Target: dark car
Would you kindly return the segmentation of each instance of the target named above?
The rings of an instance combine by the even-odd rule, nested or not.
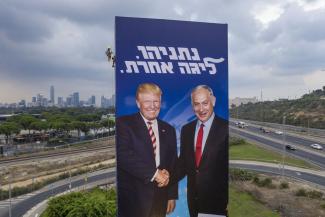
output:
[[[284,147],[288,150],[296,150],[296,147],[295,147],[291,145],[287,145]]]

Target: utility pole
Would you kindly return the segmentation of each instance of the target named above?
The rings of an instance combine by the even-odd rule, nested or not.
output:
[[[261,100],[261,122],[265,121],[263,119],[264,114],[263,107],[263,93],[261,89],[260,102]]]
[[[72,185],[71,178],[71,157],[69,160],[69,192],[71,192]],[[69,142],[68,147],[69,153],[71,151],[70,144]]]
[[[281,173],[282,178],[281,178],[283,181],[284,177],[284,164],[286,151],[285,146],[285,126],[286,116],[283,116],[282,129],[283,134],[282,135],[283,150],[282,157],[282,175]]]
[[[11,214],[12,208],[12,200],[11,195],[12,197],[11,192],[12,194],[11,189],[11,184],[12,178],[12,174],[10,171],[9,178],[9,217],[12,217],[12,212]]]

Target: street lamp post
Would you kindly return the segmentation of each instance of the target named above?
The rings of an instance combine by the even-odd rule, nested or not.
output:
[[[69,159],[69,191],[71,192],[72,185],[71,176],[71,159]],[[70,144],[68,144],[68,148],[69,152],[71,151]]]
[[[11,180],[12,182],[11,178],[12,180],[12,175],[13,174],[9,173],[9,217],[12,217],[12,212],[11,214],[12,208],[12,200],[11,195],[12,197],[11,192],[12,194],[11,189]]]
[[[283,132],[282,137],[283,148],[282,161],[282,172],[281,177],[282,175],[282,181],[284,177],[284,164],[286,151],[285,146],[285,126],[286,116],[283,116],[282,131]]]

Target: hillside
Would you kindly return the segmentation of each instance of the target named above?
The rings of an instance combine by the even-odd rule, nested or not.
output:
[[[267,101],[255,103],[250,103],[243,105],[243,104],[237,107],[233,106],[230,110],[230,115],[232,118],[236,118],[252,120],[258,121],[278,123],[282,123],[283,116],[286,116],[286,124],[314,128],[325,129],[325,86],[322,87],[324,88],[315,90],[308,94],[304,94],[301,98],[293,100],[287,100]]]

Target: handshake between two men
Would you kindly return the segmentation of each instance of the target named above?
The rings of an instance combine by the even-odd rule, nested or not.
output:
[[[164,187],[168,185],[169,181],[169,176],[170,178],[169,172],[165,169],[158,169],[154,177],[154,182],[155,180],[158,185],[158,187]]]

